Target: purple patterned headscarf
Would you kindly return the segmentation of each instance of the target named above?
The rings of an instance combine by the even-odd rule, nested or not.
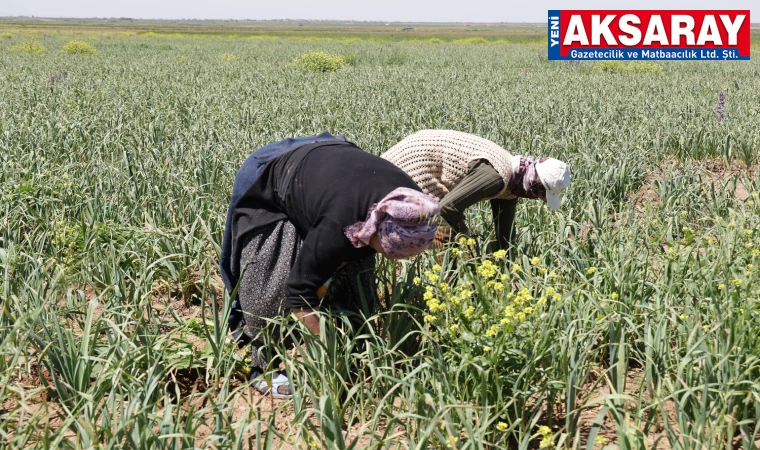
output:
[[[427,249],[432,243],[439,224],[440,205],[437,200],[431,196],[409,188],[399,187],[388,194],[378,203],[374,204],[370,207],[366,221],[360,221],[343,229],[344,233],[357,249],[368,245],[373,235],[377,235],[384,251],[390,258],[399,259],[416,255]]]
[[[546,189],[536,171],[535,166],[536,163],[533,158],[521,156],[518,170],[513,170],[513,174],[508,184],[508,190],[517,197],[532,199],[537,198],[546,200]],[[537,162],[543,162],[548,158],[542,158]]]

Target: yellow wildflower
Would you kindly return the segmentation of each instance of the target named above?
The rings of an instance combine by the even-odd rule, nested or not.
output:
[[[428,275],[428,279],[433,283],[434,283],[438,282],[439,278],[439,275],[430,273],[432,274],[430,274]]]
[[[703,325],[703,327],[702,327],[704,331],[708,331],[710,327],[708,326],[710,325]]]
[[[477,243],[476,242],[473,238],[469,238],[468,240],[467,238],[467,245],[472,246],[473,246]]]
[[[753,230],[751,229],[745,229],[744,232],[745,237],[751,237],[753,234]]]
[[[458,330],[459,326],[459,325],[455,323],[450,326],[449,329],[452,332],[456,332]]]
[[[743,282],[742,281],[741,279],[734,279],[730,282],[735,286],[741,286]]]
[[[546,436],[548,437],[543,438],[539,444],[539,449],[553,450],[555,448],[555,444],[553,442],[551,436]]]
[[[467,239],[464,237],[460,237],[458,240],[458,244],[461,246],[463,246],[467,244]]]
[[[498,422],[496,429],[501,432],[503,432],[507,430],[508,429],[508,425],[506,423],[502,422]]]
[[[501,259],[505,257],[507,253],[505,250],[499,250],[493,253],[493,257],[496,259]]]
[[[494,325],[495,326],[492,326],[487,330],[485,334],[489,337],[493,337],[497,335],[498,333],[498,327]]]
[[[488,260],[485,260],[477,269],[477,273],[485,278],[491,278],[496,275],[498,271],[498,267]]]
[[[756,257],[760,256],[760,250],[756,249],[753,249],[752,251],[752,255]]]
[[[552,439],[552,433],[551,429],[547,426],[541,426],[538,430],[538,434],[542,436],[542,439],[539,444],[539,449],[554,449],[555,445]]]
[[[320,444],[315,440],[311,440],[309,443],[309,448],[319,448]]]
[[[541,259],[539,257],[535,256],[536,257],[531,258],[530,263],[535,266],[540,264],[541,263]]]
[[[446,443],[447,447],[452,448],[454,448],[456,445],[458,441],[458,438],[454,436],[450,436],[446,439]]]
[[[439,311],[440,310],[444,309],[444,307],[437,298],[433,298],[429,300],[426,303],[430,311],[434,313]]]
[[[603,446],[607,444],[608,443],[608,439],[605,437],[601,435],[597,435],[594,442],[595,442],[595,445]]]
[[[500,277],[501,282],[506,282],[508,279],[508,275],[506,274],[502,274]]]
[[[545,268],[540,268],[539,270],[539,274],[544,275],[549,271]]]
[[[431,270],[434,272],[440,272],[441,270],[441,266],[437,264],[436,264],[432,266]]]
[[[452,256],[456,257],[460,254],[460,250],[455,248],[454,247],[451,251]]]
[[[483,348],[483,352],[485,353],[489,353],[491,351],[491,347],[489,346],[484,346]]]
[[[557,276],[556,272],[553,271],[548,274],[549,279],[552,279],[557,278],[558,274]]]
[[[723,290],[725,289],[725,284],[722,283],[718,285],[718,290],[722,291]]]
[[[757,199],[760,197],[760,194],[756,193],[753,193],[752,196],[752,198]]]
[[[445,282],[444,284],[443,282],[439,284],[439,288],[441,291],[441,292],[445,293],[449,291],[449,287]]]
[[[515,263],[515,264],[512,265],[511,271],[514,273],[516,273],[520,271],[521,269],[520,265]]]
[[[429,315],[425,315],[424,318],[424,322],[427,323],[431,323],[436,320],[435,316]]]
[[[417,285],[420,284],[421,280],[420,277],[414,277],[413,280],[413,284]]]
[[[613,292],[610,296],[611,300],[615,301],[618,300],[619,296],[618,294]]]
[[[504,290],[505,287],[504,284],[500,283],[496,283],[494,284],[494,288],[496,291],[500,291]]]
[[[474,313],[475,309],[473,306],[469,306],[465,311],[464,314],[466,318],[468,318],[472,317],[473,313]]]
[[[597,268],[593,266],[591,267],[589,267],[586,271],[586,275],[593,275],[597,270]]]
[[[551,286],[546,289],[546,295],[548,296],[552,296],[555,292],[555,291],[554,287],[551,287]]]
[[[680,320],[685,320],[687,317],[687,315],[685,314],[681,314],[679,317]]]

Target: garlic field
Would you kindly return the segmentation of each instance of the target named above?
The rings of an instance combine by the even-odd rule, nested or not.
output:
[[[486,40],[397,42],[350,39],[256,39],[147,35],[39,33],[9,29],[0,39],[0,448],[195,448],[480,449],[752,449],[760,447],[760,64],[756,62],[571,63],[546,61],[546,44],[490,43]],[[283,364],[299,386],[288,402],[259,395],[245,380],[245,353],[230,342],[225,318],[230,306],[216,267],[234,172],[253,150],[275,140],[329,130],[378,155],[410,133],[427,128],[454,129],[489,138],[514,154],[556,157],[568,162],[574,177],[558,213],[533,200],[518,205],[516,246],[507,253],[491,251],[492,221],[487,202],[467,212],[473,234],[404,262],[378,261],[381,308],[357,329],[343,316],[323,315],[326,340],[282,349]],[[285,331],[300,326],[285,317]]]

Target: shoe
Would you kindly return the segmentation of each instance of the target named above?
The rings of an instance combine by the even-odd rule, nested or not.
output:
[[[257,376],[252,384],[254,388],[258,390],[260,393],[265,395],[271,392],[273,398],[292,398],[292,393],[290,381],[283,371],[277,371],[271,379],[271,385],[273,389],[270,389],[268,381],[262,376]]]

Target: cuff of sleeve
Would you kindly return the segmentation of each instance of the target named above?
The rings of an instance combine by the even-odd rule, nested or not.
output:
[[[461,219],[462,220],[454,221],[452,221],[457,223],[449,223],[450,227],[454,230],[456,234],[463,234],[467,236],[469,236],[470,233],[466,223],[465,220]]]
[[[313,309],[318,307],[321,301],[317,298],[291,297],[286,297],[283,303],[284,306],[291,309],[301,309],[299,308]]]

